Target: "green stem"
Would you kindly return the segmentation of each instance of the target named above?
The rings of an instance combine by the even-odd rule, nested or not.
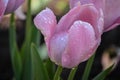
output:
[[[32,22],[31,9],[31,0],[26,0],[28,1],[27,4],[27,13],[26,26],[25,35],[25,39],[24,43],[22,47],[22,55],[23,67],[22,76],[22,80],[32,80],[31,75],[32,77],[31,70],[32,72],[31,67],[31,56],[30,51],[31,39],[31,35],[32,31],[31,33],[32,29]]]
[[[21,49],[21,50],[23,61],[24,62],[25,55],[26,56],[28,56],[26,55],[30,53],[30,49],[31,37],[32,24],[30,23],[32,23],[31,12],[31,0],[28,0],[28,4],[26,5],[28,5],[27,16],[26,23],[25,36],[25,40]]]
[[[21,75],[22,67],[21,58],[19,53],[16,41],[16,31],[15,27],[14,14],[12,13],[10,21],[10,25],[9,34],[9,40],[10,52],[11,58],[12,66],[14,73],[14,77],[15,75],[16,80],[21,80],[20,77],[21,79]]]
[[[77,68],[78,67],[74,68],[71,70],[69,75],[68,80],[73,80],[74,77],[77,69]]]
[[[15,68],[14,59],[15,50],[16,44],[16,37],[15,26],[14,17],[14,13],[12,13],[10,18],[10,22],[9,35],[9,39],[10,53],[11,57],[12,67],[14,72],[15,78],[18,79],[16,76],[17,76]]]
[[[25,35],[25,39],[22,49],[22,53],[30,53],[30,48],[31,36],[32,24],[30,23],[32,23],[31,10],[31,0],[28,0],[28,5],[27,3],[28,7],[27,12],[26,24]]]
[[[32,20],[31,15],[31,0],[28,0],[28,5],[27,3],[28,7],[27,15],[26,26],[26,31],[25,38],[26,42],[30,44],[31,38],[31,26],[32,28],[31,24]]]
[[[88,80],[89,75],[92,67],[92,64],[94,60],[95,54],[88,60],[86,67],[85,66],[85,70],[82,78],[82,80]]]
[[[54,80],[60,80],[60,75],[62,71],[62,67],[60,66],[58,66],[57,70],[54,77]]]
[[[28,0],[28,5],[27,3],[28,7],[27,15],[26,28],[26,36],[27,38],[27,34],[29,33],[27,33],[30,28],[31,24],[31,0]]]
[[[13,49],[13,42],[15,46],[16,42],[16,37],[15,26],[14,17],[14,13],[11,14],[10,23],[10,27],[9,32],[10,38],[9,36],[10,40],[10,46],[11,50],[10,48],[11,52],[14,52],[12,51]]]

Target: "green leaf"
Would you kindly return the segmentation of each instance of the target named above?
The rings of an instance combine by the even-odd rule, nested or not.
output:
[[[50,72],[49,76],[50,80],[54,80],[53,79],[55,72],[55,64],[53,62],[52,63],[50,59],[47,59],[47,61],[45,63],[46,68],[48,72],[49,74]]]
[[[40,31],[35,27],[36,26],[32,24],[31,28],[32,26],[32,29],[31,34],[32,32],[31,37],[31,42],[33,43],[37,46],[41,45],[40,44],[40,37],[41,39]]]
[[[31,54],[29,53],[25,53],[25,55],[23,56],[25,56],[23,64],[22,79],[20,80],[33,80],[32,77],[32,73],[31,60]]]
[[[19,52],[18,49],[16,41],[16,32],[15,27],[14,14],[11,15],[10,23],[9,36],[9,41],[10,49],[11,57],[12,65],[15,77],[17,80],[21,80],[22,64],[21,57]]]
[[[21,80],[21,76],[22,68],[22,64],[21,57],[19,51],[18,53],[16,49],[15,48],[14,52],[11,53],[12,63],[13,68],[14,72],[14,73],[16,80]]]
[[[32,68],[32,77],[33,75],[32,80],[49,80],[48,74],[46,69],[44,65],[42,60],[41,59],[37,49],[35,45],[32,43],[31,46],[31,54]],[[50,67],[50,66],[49,65],[49,67]]]
[[[103,71],[94,78],[93,80],[104,80],[106,76],[110,73],[114,65],[111,66],[105,70]]]

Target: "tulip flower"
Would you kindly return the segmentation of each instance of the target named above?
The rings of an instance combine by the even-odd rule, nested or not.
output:
[[[101,10],[97,10],[97,8],[92,4],[86,5],[82,5],[78,4],[78,5],[71,9],[67,14],[62,17],[58,23],[57,24],[56,18],[54,14],[51,9],[47,8],[39,13],[36,17],[35,16],[34,22],[37,28],[41,31],[44,36],[48,51],[48,54],[51,60],[57,64],[67,68],[71,68],[76,67],[80,63],[88,59],[95,51],[99,45],[101,40],[100,39],[103,29],[103,14]]]
[[[72,8],[77,5],[78,2],[79,4],[79,1],[82,5],[87,4],[94,4],[94,5],[97,9],[101,9],[100,8],[103,10],[104,20],[104,31],[103,29],[104,32],[110,30],[114,28],[118,25],[120,24],[120,0],[70,0],[70,7]]]
[[[12,12],[18,8],[23,2],[25,0],[0,0],[0,21],[2,17],[5,13],[6,14]]]

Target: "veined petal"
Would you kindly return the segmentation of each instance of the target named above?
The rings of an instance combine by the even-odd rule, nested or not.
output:
[[[0,0],[0,21],[2,17],[3,16],[7,6],[8,2],[8,0]]]
[[[49,37],[54,33],[55,27],[57,23],[56,22],[56,18],[53,12],[48,8],[46,8],[46,9],[42,11],[35,17],[34,22],[36,26],[40,31],[41,29],[42,34],[46,37]]]
[[[98,40],[96,40],[95,33],[93,28],[92,25],[86,22],[80,21],[76,21],[72,26],[69,31],[68,34],[68,41],[65,51],[62,55],[62,66],[69,68],[76,67],[74,66],[80,65],[78,64],[89,58],[94,52],[97,48],[98,42]]]
[[[120,24],[120,0],[105,0],[105,9],[104,9],[104,16],[105,16],[105,26],[104,26],[104,31],[107,31],[112,29],[117,26],[115,26],[117,22],[117,24]],[[115,24],[115,25],[114,25]]]
[[[16,0],[16,3],[13,10],[15,10],[26,0]]]
[[[78,2],[79,3],[80,2],[82,4],[87,4],[92,2],[92,0],[70,0],[70,8],[72,8],[76,6]]]
[[[104,28],[103,32],[109,31],[110,30],[114,28],[118,25],[120,25],[120,20],[119,22],[120,14],[120,0],[70,0],[70,6],[71,8],[75,7],[78,2],[82,3],[81,4],[81,5],[90,4],[94,4],[97,9],[102,9],[103,10],[104,18]]]
[[[49,53],[50,50],[50,46],[49,48],[50,43],[50,39],[52,36],[54,32],[57,22],[56,23],[56,18],[53,12],[48,8],[46,8],[46,9],[42,11],[35,17],[34,22],[34,23],[39,30],[41,31],[44,36],[46,45]]]
[[[68,31],[71,26],[74,22],[75,21],[79,20],[87,22],[91,24],[94,29],[94,30],[96,34],[96,38],[100,36],[102,33],[101,33],[103,30],[103,17],[102,13],[101,15],[102,11],[100,13],[100,9],[99,11],[93,6],[95,5],[90,4],[88,5],[81,5],[83,6],[79,5],[73,8],[64,16],[62,18],[59,22],[57,26],[56,33],[63,31]]]
[[[50,47],[49,45],[50,49],[49,47],[49,53],[48,53],[51,60],[57,64],[61,65],[61,58],[64,51],[65,50],[68,39],[68,33],[66,32],[62,32],[57,34],[56,34],[51,38],[50,43]]]
[[[67,14],[62,17],[58,23],[56,31],[56,33],[63,31],[67,31],[71,26],[75,20],[77,20],[81,11],[81,5],[78,5],[78,6],[70,10]]]
[[[80,2],[82,4],[80,5],[89,4],[94,4],[94,5],[97,9],[102,8],[104,8],[105,2],[105,0],[70,0],[70,8],[72,8],[76,6],[76,4]]]

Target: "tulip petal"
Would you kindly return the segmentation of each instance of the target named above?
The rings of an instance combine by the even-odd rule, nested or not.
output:
[[[94,30],[91,24],[90,24],[86,22],[80,21],[76,21],[71,27],[68,33],[68,41],[67,48],[66,48],[64,53],[62,55],[62,66],[69,68],[72,68],[78,65],[80,65],[78,64],[89,58],[94,52],[97,48],[98,44],[98,41],[96,39]]]
[[[6,13],[10,13],[17,9],[24,1],[25,0],[9,0],[5,13],[8,14]]]
[[[8,0],[0,0],[0,21],[6,9],[8,2]]]
[[[56,22],[56,18],[53,12],[48,8],[47,8],[41,12],[35,17],[34,22],[36,26],[40,31],[41,29],[42,34],[46,37],[50,37],[53,33],[55,29],[55,27],[57,23]]]
[[[92,2],[92,0],[70,0],[70,8],[72,8],[76,6],[79,1],[81,4],[87,4]]]
[[[13,10],[15,10],[26,0],[16,0],[17,5],[16,3]]]
[[[120,0],[106,0],[105,3],[105,9],[104,13],[105,17],[105,22],[104,31],[107,31],[113,29],[115,26],[116,28],[116,22],[118,26],[119,23],[120,25]],[[114,24],[115,24],[115,25],[114,26]]]
[[[96,35],[96,38],[100,36],[102,34],[103,28],[103,15],[100,13],[103,13],[99,11],[98,13],[98,10],[92,5],[85,5],[83,6],[79,5],[73,8],[64,16],[62,18],[59,22],[57,26],[56,34],[58,32],[65,31],[69,30],[69,29],[74,22],[74,21],[79,20],[84,21],[90,23],[93,27],[95,31]]]
[[[58,34],[55,34],[51,39],[50,43],[50,47],[49,56],[52,61],[59,65],[61,64],[61,60],[62,54],[64,51],[67,43],[68,37],[68,36],[67,32],[62,32]]]
[[[94,4],[97,9],[102,9],[104,14],[104,31],[103,32],[109,31],[110,30],[114,28],[118,25],[120,25],[120,20],[119,22],[120,14],[120,0],[70,0],[70,6],[71,8],[75,7],[78,2],[82,3],[81,4],[81,5],[90,4]]]
[[[81,11],[81,5],[78,5],[78,6],[72,9],[65,15],[61,18],[57,26],[56,34],[57,33],[63,31],[67,31],[71,26],[75,20],[77,20]]]
[[[102,8],[103,9],[105,4],[105,0],[70,0],[70,8],[72,8],[76,6],[76,4],[80,2],[82,4],[80,5],[89,4],[94,4],[95,7],[99,9]]]
[[[48,51],[50,51],[50,49],[49,45],[50,39],[54,32],[56,24],[57,24],[55,15],[54,14],[49,8],[46,8],[46,9],[42,11],[35,17],[34,22],[34,23],[36,26],[42,33],[44,35],[45,41]]]

